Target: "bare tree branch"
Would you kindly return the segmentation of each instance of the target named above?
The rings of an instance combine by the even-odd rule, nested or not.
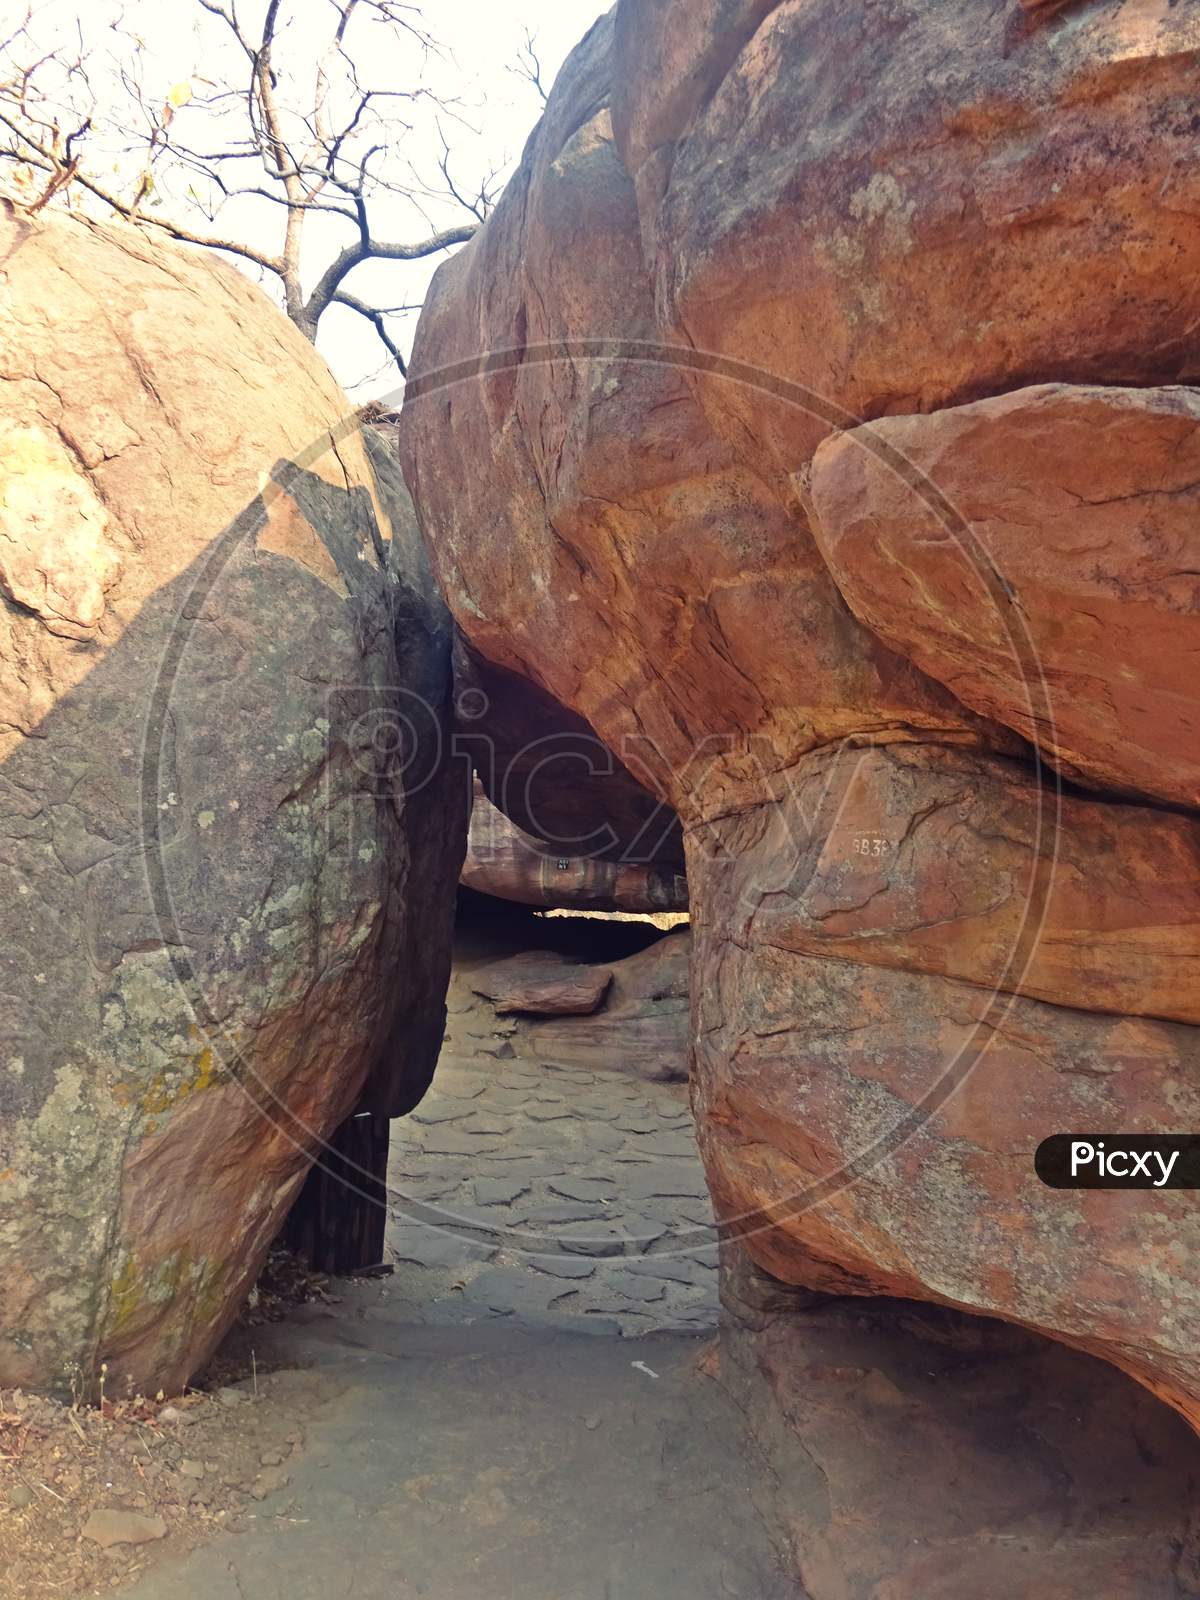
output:
[[[203,76],[154,86],[157,62],[117,15],[102,47],[79,26],[78,48],[49,34],[38,48],[37,9],[30,3],[23,20],[0,39],[0,174],[9,171],[22,209],[65,203],[105,211],[189,245],[221,250],[278,280],[286,313],[311,341],[328,306],[339,303],[371,323],[392,364],[405,367],[388,319],[411,306],[374,307],[345,286],[350,273],[366,261],[414,262],[467,241],[486,217],[499,189],[496,171],[465,183],[455,170],[446,126],[463,121],[456,100],[439,97],[420,77],[425,62],[441,53],[415,5],[399,0],[328,0],[327,28],[315,50],[304,46],[295,19],[318,7],[322,0],[266,0],[252,32],[236,0],[193,0],[206,33]],[[405,147],[417,126],[437,134],[441,185],[429,188],[417,178]],[[251,234],[218,221],[226,207],[260,207],[263,228]],[[396,239],[395,214],[407,207],[419,236]],[[394,88],[397,41],[417,59]],[[387,62],[394,82],[371,82]],[[314,232],[309,220],[314,214],[328,220]],[[380,217],[386,212],[391,224],[383,238]]]
[[[134,205],[122,201],[116,194],[100,185],[77,167],[71,179],[97,197],[119,215],[159,229],[180,241],[237,254],[272,273],[281,274],[282,264],[278,258],[273,258],[234,238],[220,238],[199,234],[167,218],[138,214]],[[0,122],[10,128],[20,140],[42,157],[54,171],[59,170],[60,160],[52,150],[37,142],[4,111],[0,111]]]
[[[388,243],[372,239],[366,221],[365,206],[360,211],[360,240],[344,248],[326,270],[309,296],[306,308],[314,323],[333,299],[343,280],[351,270],[365,260],[378,259],[411,261],[422,258],[470,239],[478,228],[474,223],[447,229],[415,244]]]
[[[544,106],[547,101],[548,95],[542,81],[540,60],[536,52],[536,36],[526,29],[524,42],[516,62],[508,69],[532,85]]]
[[[494,203],[494,194],[490,186],[494,184],[496,174],[492,171],[483,180],[475,198],[468,198],[459,188],[450,171],[450,147],[439,120],[436,129],[442,145],[442,154],[439,158],[438,164],[446,185],[445,192],[466,210],[475,216],[480,223],[484,222]]]
[[[403,376],[407,375],[407,366],[399,350],[393,341],[386,327],[385,313],[343,290],[338,290],[331,296],[330,303],[344,306],[354,311],[373,324],[380,340]]]

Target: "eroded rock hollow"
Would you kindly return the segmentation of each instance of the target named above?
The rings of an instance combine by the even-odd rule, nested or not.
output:
[[[1193,158],[1200,7],[1090,3],[1044,7],[1007,3],[622,0],[571,56],[502,202],[471,244],[439,270],[421,322],[401,429],[406,478],[449,606],[476,656],[578,715],[682,821],[692,919],[692,1095],[717,1207],[763,1269],[809,1289],[909,1297],[1004,1318],[1107,1358],[1200,1423],[1200,1226],[1191,1196],[1045,1190],[1033,1174],[1033,1148],[1053,1131],[1179,1131],[1200,1118],[1199,730],[1189,672],[1200,644],[1197,471],[1200,296],[1200,167]]]

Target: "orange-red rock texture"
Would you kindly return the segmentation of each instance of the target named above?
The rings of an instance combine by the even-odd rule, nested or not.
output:
[[[636,913],[685,911],[687,906],[686,880],[682,874],[639,862],[621,862],[590,853],[587,841],[574,838],[568,843],[554,844],[528,835],[492,804],[477,783],[474,793],[467,847],[460,880],[467,888],[503,900],[545,908],[569,908]]]
[[[438,272],[418,333],[401,431],[406,473],[441,585],[474,652],[584,719],[631,772],[678,813],[685,832],[692,920],[694,1099],[713,1194],[762,1267],[794,1285],[922,1299],[1005,1318],[1109,1359],[1200,1423],[1200,1223],[1190,1195],[1048,1191],[1034,1177],[1033,1150],[1052,1131],[1187,1130],[1200,1112],[1197,663],[1200,659],[1200,164],[1194,159],[1200,4],[1102,0],[1055,6],[942,0],[620,0],[570,57],[504,200],[473,242]]]

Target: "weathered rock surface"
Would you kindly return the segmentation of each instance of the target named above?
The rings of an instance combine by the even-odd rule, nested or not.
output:
[[[680,928],[639,952],[607,965],[613,977],[603,1008],[579,1025],[560,1020],[530,1021],[522,1026],[525,1038],[518,1048],[554,1065],[587,1068],[599,1065],[658,1082],[686,1081],[689,1070],[689,972],[690,932]]]
[[[507,974],[528,975],[529,971],[571,974],[582,984],[604,983],[601,1005],[589,1014],[554,1016],[507,1014],[477,1036],[474,1048],[482,1053],[517,1057],[540,1073],[546,1065],[582,1073],[623,1071],[655,1082],[684,1082],[689,1075],[689,929],[682,925],[664,933],[645,920],[634,918],[538,917],[496,901],[473,900],[462,907],[458,927],[459,951],[453,979],[458,993],[489,994],[502,988],[508,993]],[[468,1007],[473,1019],[480,1002],[472,1000]]]
[[[138,1545],[164,1538],[168,1527],[162,1517],[145,1515],[119,1509],[101,1509],[91,1513],[82,1530],[82,1537],[98,1544],[105,1549],[124,1544]]]
[[[436,765],[419,779],[390,737],[409,692],[437,706],[447,698],[448,625],[440,655],[410,625],[418,591],[388,520],[401,485],[378,482],[342,396],[313,352],[257,290],[221,261],[162,247],[131,229],[2,218],[0,344],[6,438],[0,450],[0,877],[6,922],[0,960],[0,1384],[87,1385],[106,1361],[108,1394],[177,1388],[211,1349],[240,1304],[318,1146],[356,1102],[374,1068],[374,1095],[398,1107],[423,1089],[436,1053],[466,799]],[[421,560],[410,528],[407,560]]]
[[[713,430],[676,365],[566,349],[563,341],[655,336],[654,296],[643,264],[634,189],[613,142],[607,99],[612,20],[602,18],[565,66],[545,117],[488,226],[436,274],[419,326],[400,432],[405,467],[436,571],[460,626],[477,653],[538,686],[546,735],[556,702],[582,717],[625,767],[688,822],[758,800],[765,778],[818,746],[870,729],[883,738],[911,738],[918,729],[951,741],[1021,744],[978,718],[850,617],[809,533]],[[479,380],[443,379],[484,352],[512,351],[511,362]],[[524,829],[552,842],[564,833],[532,826],[485,778],[490,797]]]
[[[1087,1010],[1200,1022],[1200,823],[1174,812],[1046,791],[1026,764],[937,746],[898,744],[881,747],[846,746],[798,765],[778,801],[696,831],[692,861],[721,941],[936,974]]]
[[[439,272],[417,338],[400,439],[419,517],[451,609],[473,649],[586,722],[684,822],[693,926],[694,1095],[712,1192],[760,1262],[794,1285],[929,1299],[1018,1321],[1110,1359],[1200,1421],[1195,1212],[1180,1194],[1050,1194],[1033,1175],[1033,1149],[1054,1129],[1176,1131],[1196,1117],[1196,731],[1180,692],[1200,645],[1189,540],[1195,394],[1161,387],[1200,378],[1200,183],[1191,153],[1200,12],[1195,6],[795,3],[716,0],[699,8],[621,0],[571,57],[504,200],[471,244]],[[1011,586],[966,587],[942,532],[909,507],[922,456]],[[1024,704],[1022,674],[1002,652],[1005,610],[1025,616],[1054,693],[1056,729]],[[902,485],[885,486],[879,460],[891,429],[918,453]],[[1028,740],[1094,792],[1058,794]],[[834,429],[883,419],[817,451]]]
[[[700,351],[788,380],[812,396],[800,405],[780,404],[751,383],[707,382],[702,397],[720,432],[764,472],[789,474],[831,428],[893,412],[922,412],[1034,382],[1169,383],[1198,377],[1194,320],[1200,305],[1200,177],[1193,156],[1193,83],[1200,50],[1200,16],[1193,5],[1083,3],[1029,17],[1016,1],[970,0],[950,8],[930,0],[888,7],[832,0],[706,4],[695,28],[690,4],[621,0],[614,132],[638,183],[662,332]]]
[[[471,976],[472,991],[492,1001],[497,1014],[521,1013],[587,1015],[599,1008],[612,979],[612,971],[606,967],[571,961],[554,951],[526,951],[480,968]]]
[[[762,1479],[768,1505],[788,1529],[804,1590],[820,1600],[870,1596],[885,1600],[1032,1600],[1044,1594],[1126,1600],[1187,1600],[1196,1593],[1198,1549],[1188,1490],[1195,1468],[1195,1441],[1180,1420],[1110,1368],[1003,1324],[902,1301],[832,1302],[797,1315],[784,1284],[756,1284],[746,1305],[744,1274],[726,1274],[718,1379],[737,1399],[772,1470]]]
[[[363,729],[389,778],[383,792],[392,802],[400,835],[398,853],[404,869],[404,910],[392,932],[397,945],[387,975],[390,1016],[388,1040],[374,1058],[358,1105],[388,1118],[403,1115],[422,1098],[432,1079],[442,1042],[455,908],[453,873],[462,861],[471,802],[468,769],[453,744],[453,622],[433,576],[411,500],[400,467],[393,428],[367,427],[361,432],[383,517],[381,530],[385,539],[387,590],[396,660],[393,682],[380,707],[373,707]]]
[[[453,656],[457,721],[454,742],[456,751],[475,768],[476,788],[526,835],[569,857],[654,868],[669,876],[684,873],[684,854],[679,822],[672,809],[651,791],[635,749],[628,764],[617,758],[584,717],[568,709],[541,686],[482,658],[459,634]]]
[[[966,1309],[1003,1313],[1111,1360],[1169,1398],[1199,1426],[1193,1332],[1200,1309],[1200,1285],[1187,1265],[1200,1243],[1195,1207],[1186,1192],[1064,1192],[1045,1189],[1033,1175],[1033,1152],[1048,1130],[1190,1127],[1200,1112],[1200,1032],[1181,1024],[1080,1012],[925,975],[755,946],[746,949],[700,932],[694,962],[698,1131],[719,1215],[748,1235],[751,1251],[774,1275],[815,1289],[934,1299]]]
[[[1182,387],[1137,389],[1051,385],[1033,387],[925,416],[889,417],[829,440],[816,452],[809,497],[821,548],[855,615],[971,706],[1033,738],[1072,775],[1102,788],[1200,807],[1200,721],[1194,671],[1200,583],[1196,528],[1200,517],[1200,392]]]
[[[474,891],[523,904],[544,907],[636,912],[686,911],[687,905],[686,880],[681,873],[629,861],[614,861],[587,853],[571,855],[568,847],[554,845],[526,834],[497,809],[477,784],[473,804],[467,850],[460,881]]]

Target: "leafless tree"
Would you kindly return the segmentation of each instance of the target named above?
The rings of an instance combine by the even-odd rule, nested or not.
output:
[[[461,112],[420,84],[420,66],[437,48],[415,7],[397,0],[302,0],[190,0],[203,27],[221,34],[206,58],[224,57],[229,70],[167,86],[144,81],[152,66],[135,33],[117,27],[128,48],[112,53],[104,88],[97,85],[96,57],[78,24],[70,42],[57,35],[48,49],[38,38],[33,8],[0,45],[0,169],[30,212],[55,202],[108,211],[184,242],[227,252],[278,280],[286,313],[310,341],[329,306],[344,306],[371,322],[392,361],[405,370],[387,319],[414,306],[373,306],[350,290],[347,279],[369,260],[415,261],[467,240],[487,215],[499,189],[495,171],[468,187],[451,175],[451,147],[444,130]],[[434,118],[442,150],[437,187],[425,183],[404,154],[417,115]],[[252,230],[264,245],[225,223],[235,204],[249,199],[274,208],[274,225]],[[378,82],[384,43],[394,64],[401,44],[414,64],[413,76],[399,88]],[[379,219],[406,214],[422,226],[415,239],[388,238]],[[438,228],[428,218],[428,201],[453,201],[463,220]],[[325,18],[326,28],[314,49],[314,29],[294,27],[299,10]]]

